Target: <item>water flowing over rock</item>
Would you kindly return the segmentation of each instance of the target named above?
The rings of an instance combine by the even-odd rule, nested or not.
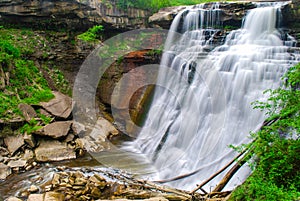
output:
[[[281,9],[285,3],[275,3],[265,3],[251,4],[250,6],[257,5],[257,8],[249,10],[241,28],[230,32],[219,46],[213,43],[214,38],[224,24],[222,20],[224,12],[219,3],[189,7],[178,14],[172,22],[169,35],[165,45],[165,52],[162,59],[157,85],[162,86],[156,88],[152,104],[144,126],[138,137],[134,142],[125,144],[123,149],[132,152],[139,152],[148,157],[158,171],[157,178],[168,179],[196,171],[195,175],[168,184],[183,188],[194,188],[196,183],[206,179],[227,164],[237,154],[227,145],[239,145],[250,141],[248,135],[262,124],[264,120],[264,116],[260,111],[252,109],[251,103],[257,100],[264,101],[268,96],[262,92],[267,89],[279,87],[281,83],[280,78],[288,68],[299,62],[299,56],[296,52],[289,52],[290,47],[296,46],[296,40],[281,29]],[[237,178],[228,185],[229,189],[243,181],[250,173],[246,166],[237,174]],[[209,186],[215,186],[222,176],[218,176],[215,180],[207,184],[205,189],[209,190]]]

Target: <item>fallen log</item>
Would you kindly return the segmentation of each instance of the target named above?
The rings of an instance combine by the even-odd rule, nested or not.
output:
[[[199,185],[196,186],[198,187],[194,189],[189,193],[192,194],[193,194],[200,189],[205,185],[212,180],[217,176],[227,169],[230,166],[239,158],[248,150],[246,149],[238,155],[232,160],[221,169],[217,172],[212,175],[206,180]]]

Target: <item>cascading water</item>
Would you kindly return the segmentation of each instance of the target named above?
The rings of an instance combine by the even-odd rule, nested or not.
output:
[[[252,109],[251,103],[257,100],[261,101],[266,99],[266,95],[262,95],[264,90],[280,86],[280,79],[284,72],[298,61],[287,51],[290,46],[295,45],[294,40],[286,34],[284,36],[276,29],[280,15],[280,4],[272,4],[272,6],[261,6],[250,11],[245,18],[242,28],[229,33],[221,46],[215,47],[213,46],[218,30],[213,28],[221,26],[220,19],[222,12],[215,3],[211,8],[207,8],[203,5],[188,8],[177,15],[172,24],[162,60],[154,98],[144,126],[137,139],[129,145],[125,149],[138,150],[145,154],[154,164],[159,173],[159,179],[170,178],[199,169],[196,175],[169,184],[182,188],[193,188],[198,183],[206,179],[230,161],[237,154],[227,146],[249,142],[249,132],[253,131],[261,125],[265,118],[261,112]],[[238,175],[239,178],[232,185],[246,177],[248,171],[245,167]],[[221,178],[216,178],[209,186],[214,185]]]

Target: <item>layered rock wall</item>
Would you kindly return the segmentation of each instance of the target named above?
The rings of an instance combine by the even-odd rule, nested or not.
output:
[[[131,8],[124,10],[117,7],[114,2],[107,1],[107,4],[101,1],[85,0],[86,1],[78,0],[13,0],[0,0],[0,24],[18,24],[27,27],[31,27],[39,29],[52,29],[59,30],[57,29],[76,30],[84,30],[96,24],[103,24],[107,30],[119,29],[124,30],[143,28],[147,26],[148,17],[152,14],[148,11],[139,9]]]

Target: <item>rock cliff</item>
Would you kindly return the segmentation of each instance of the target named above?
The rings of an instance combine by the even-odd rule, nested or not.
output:
[[[105,26],[106,30],[121,29],[126,30],[146,27],[148,18],[152,14],[148,11],[129,7],[126,11],[118,8],[113,2],[107,1],[104,3],[100,1],[84,0],[24,0],[0,0],[0,24],[14,24],[41,29],[52,29],[59,30],[57,29],[74,30],[84,30],[96,24],[101,24]]]

